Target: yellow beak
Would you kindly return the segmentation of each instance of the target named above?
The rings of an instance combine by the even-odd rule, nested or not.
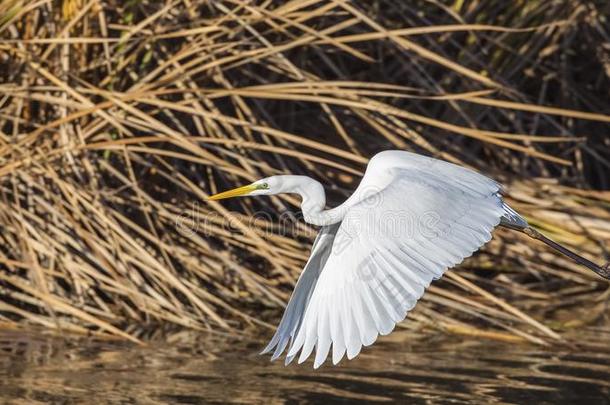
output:
[[[223,192],[213,195],[208,197],[208,200],[217,200],[246,195],[256,190],[257,186],[252,184],[240,187]]]

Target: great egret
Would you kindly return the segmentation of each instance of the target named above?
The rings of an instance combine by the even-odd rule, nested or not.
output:
[[[288,347],[285,363],[289,364],[300,352],[298,363],[305,361],[316,347],[314,369],[326,360],[332,345],[332,363],[337,364],[345,354],[352,360],[363,347],[372,344],[378,336],[390,333],[415,305],[433,279],[439,279],[447,269],[457,265],[491,239],[491,233],[498,224],[519,231],[544,242],[606,278],[610,278],[608,266],[600,267],[554,242],[529,226],[526,220],[504,202],[500,193],[502,188],[497,182],[471,170],[440,160],[402,151],[384,151],[374,156],[368,164],[365,174],[355,192],[340,206],[327,210],[324,188],[320,183],[306,176],[272,176],[245,186],[211,196],[210,200],[241,196],[251,196],[293,193],[302,196],[301,206],[305,222],[322,227],[313,244],[310,257],[300,276],[275,334],[262,353],[274,352],[271,360],[277,359]]]

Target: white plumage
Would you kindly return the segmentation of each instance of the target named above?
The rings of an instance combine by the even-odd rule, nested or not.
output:
[[[445,162],[401,151],[387,151],[376,155],[370,162],[359,187],[350,199],[331,215],[338,222],[323,227],[313,246],[311,256],[300,277],[276,333],[263,353],[274,351],[273,360],[287,350],[286,365],[298,355],[299,363],[305,360],[315,351],[314,367],[321,365],[331,351],[333,364],[337,364],[343,357],[354,358],[364,346],[372,344],[378,336],[390,333],[415,305],[433,279],[438,279],[449,268],[459,263],[490,240],[492,231],[504,214],[504,205],[498,193],[500,188],[496,182],[470,170]]]
[[[325,210],[325,194],[321,184],[306,176],[273,176],[242,187],[212,196],[212,200],[236,196],[296,193],[302,197],[301,206],[306,223],[323,226],[313,245],[310,257],[298,281],[276,332],[262,353],[273,352],[272,359],[276,359],[286,352],[286,365],[298,357],[299,364],[315,353],[314,367],[319,367],[330,354],[335,365],[345,356],[351,359],[358,355],[363,346],[371,345],[379,336],[389,334],[416,304],[432,281],[441,277],[447,269],[457,265],[491,239],[493,229],[499,224],[525,233],[568,255],[604,277],[608,277],[607,267],[603,269],[550,240],[528,226],[524,218],[502,201],[499,183],[473,171],[447,162],[403,151],[384,151],[373,157],[359,186],[345,202],[336,208]]]

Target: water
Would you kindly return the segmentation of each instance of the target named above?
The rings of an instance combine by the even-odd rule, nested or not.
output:
[[[188,403],[343,403],[355,400],[377,403],[519,403],[610,403],[610,330],[592,330],[582,334],[590,340],[599,339],[590,348],[544,348],[528,345],[397,332],[368,348],[355,360],[342,362],[338,367],[326,366],[314,372],[310,364],[285,367],[256,354],[264,342],[185,334],[173,336],[172,343],[155,343],[143,348],[126,343],[86,339],[76,341],[12,331],[0,331],[0,403],[15,404],[59,403]]]

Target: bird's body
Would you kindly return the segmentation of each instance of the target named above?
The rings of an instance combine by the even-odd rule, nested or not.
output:
[[[500,224],[516,230],[530,229],[526,221],[503,201],[498,183],[474,171],[443,161],[403,151],[383,151],[372,158],[358,187],[346,201],[336,208],[325,210],[326,201],[323,186],[315,180],[302,176],[275,176],[258,181],[250,185],[210,197],[216,199],[240,195],[259,195],[285,193],[296,193],[302,197],[301,206],[305,222],[322,227],[313,245],[310,257],[301,274],[276,332],[263,353],[273,352],[272,360],[286,352],[286,365],[298,356],[298,363],[306,360],[315,349],[314,367],[321,365],[331,352],[334,365],[346,355],[351,359],[359,353],[362,347],[372,344],[378,336],[390,333],[415,305],[432,281],[441,277],[447,269],[457,265],[491,239],[493,229]]]
[[[323,189],[318,186],[296,191],[302,195],[302,208],[305,221],[323,227],[313,246],[310,258],[300,278],[276,333],[264,352],[272,351],[275,359],[287,350],[286,364],[300,353],[298,362],[305,360],[316,349],[314,366],[319,367],[331,350],[334,365],[345,355],[351,359],[359,353],[362,347],[372,344],[378,336],[390,333],[415,305],[433,279],[438,279],[449,268],[455,266],[491,239],[491,232],[507,212],[499,194],[500,186],[496,182],[473,171],[442,161],[402,151],[384,151],[372,158],[358,187],[347,201],[336,208],[324,211]],[[518,222],[528,224],[520,216]]]

